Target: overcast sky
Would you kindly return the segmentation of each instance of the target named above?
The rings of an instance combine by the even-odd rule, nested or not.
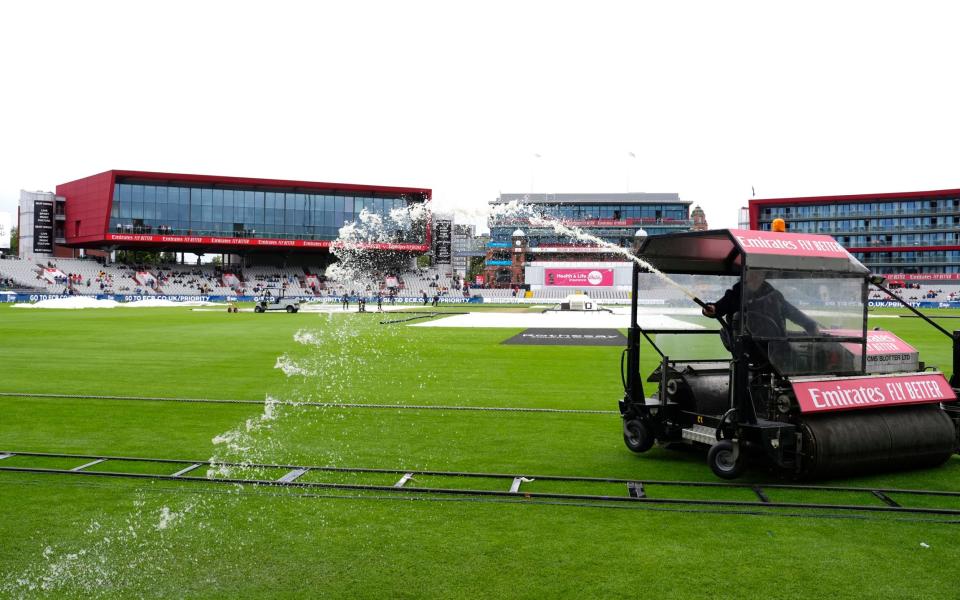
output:
[[[501,192],[674,192],[704,207],[711,226],[733,226],[755,186],[757,197],[883,192],[960,188],[960,92],[957,2],[522,2],[357,2],[32,2],[0,3],[0,210],[15,212],[20,189],[51,190],[61,183],[113,168],[322,181],[430,187],[438,204],[476,215]]]

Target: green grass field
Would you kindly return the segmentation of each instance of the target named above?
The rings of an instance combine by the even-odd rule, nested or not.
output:
[[[780,510],[735,515],[728,510],[661,506],[577,506],[527,500],[413,496],[317,489],[296,490],[215,484],[0,472],[0,597],[494,597],[659,598],[958,597],[952,561],[960,550],[959,524],[936,517]],[[619,377],[620,348],[510,346],[499,343],[519,330],[430,328],[378,324],[380,315],[234,314],[177,309],[26,310],[0,306],[0,393],[278,400],[267,413],[261,405],[0,396],[0,450],[401,469],[445,470],[714,481],[700,454],[656,449],[637,457],[623,447],[619,415],[304,406],[296,402],[323,402],[615,410],[622,393]],[[838,484],[960,490],[960,456],[939,469],[844,480]],[[949,372],[949,341],[917,319],[878,318],[870,323],[889,329],[920,348],[922,359]],[[70,468],[85,461],[13,457],[0,464]],[[831,495],[782,491],[770,499],[833,502]],[[529,490],[580,492],[579,488],[534,481]],[[153,473],[157,464],[130,464],[130,472]],[[705,490],[681,489],[669,492],[705,498]],[[751,473],[747,481],[775,481],[762,473]],[[369,477],[365,482],[390,485],[393,478]],[[960,327],[960,320],[942,320],[946,328]],[[753,499],[730,491],[729,498]]]

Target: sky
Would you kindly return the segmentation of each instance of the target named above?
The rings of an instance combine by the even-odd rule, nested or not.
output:
[[[784,197],[960,188],[960,84],[956,33],[960,4],[953,2],[715,2],[496,1],[470,2],[246,2],[242,1],[58,2],[34,1],[0,3],[0,211],[15,212],[20,189],[53,191],[58,184],[111,169],[123,169],[421,187],[432,188],[437,207],[477,222],[498,193],[671,192],[702,206],[712,227],[736,227],[739,208],[751,197]]]

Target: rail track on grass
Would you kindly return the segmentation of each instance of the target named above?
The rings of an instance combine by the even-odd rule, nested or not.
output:
[[[677,505],[745,509],[799,509],[807,511],[851,511],[960,516],[960,491],[817,485],[656,480],[572,476],[343,467],[245,463],[106,455],[0,451],[0,471],[84,477],[119,478],[216,484],[234,484],[258,486],[371,492],[429,496],[490,497],[577,502],[596,505],[623,504]],[[776,494],[785,492],[802,493],[831,492],[850,497],[850,501],[833,503],[789,501],[777,501]],[[203,467],[260,471],[258,476],[207,477],[199,475]],[[918,497],[954,499],[954,506],[906,506],[900,503]],[[676,497],[674,488],[711,490],[716,493],[710,498]],[[715,497],[729,492],[745,492],[754,497],[749,500]],[[124,467],[132,463],[152,465],[149,472],[136,471]],[[335,482],[322,480],[337,477],[354,480]],[[274,471],[275,477],[266,477],[263,471]],[[591,493],[591,487],[596,488],[605,493]]]

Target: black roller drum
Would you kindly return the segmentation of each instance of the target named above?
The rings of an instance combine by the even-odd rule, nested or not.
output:
[[[830,475],[851,475],[881,471],[932,467],[944,463],[953,453],[957,444],[955,424],[938,405],[919,406],[845,412],[807,417],[803,423],[803,472],[806,477],[822,477]]]

